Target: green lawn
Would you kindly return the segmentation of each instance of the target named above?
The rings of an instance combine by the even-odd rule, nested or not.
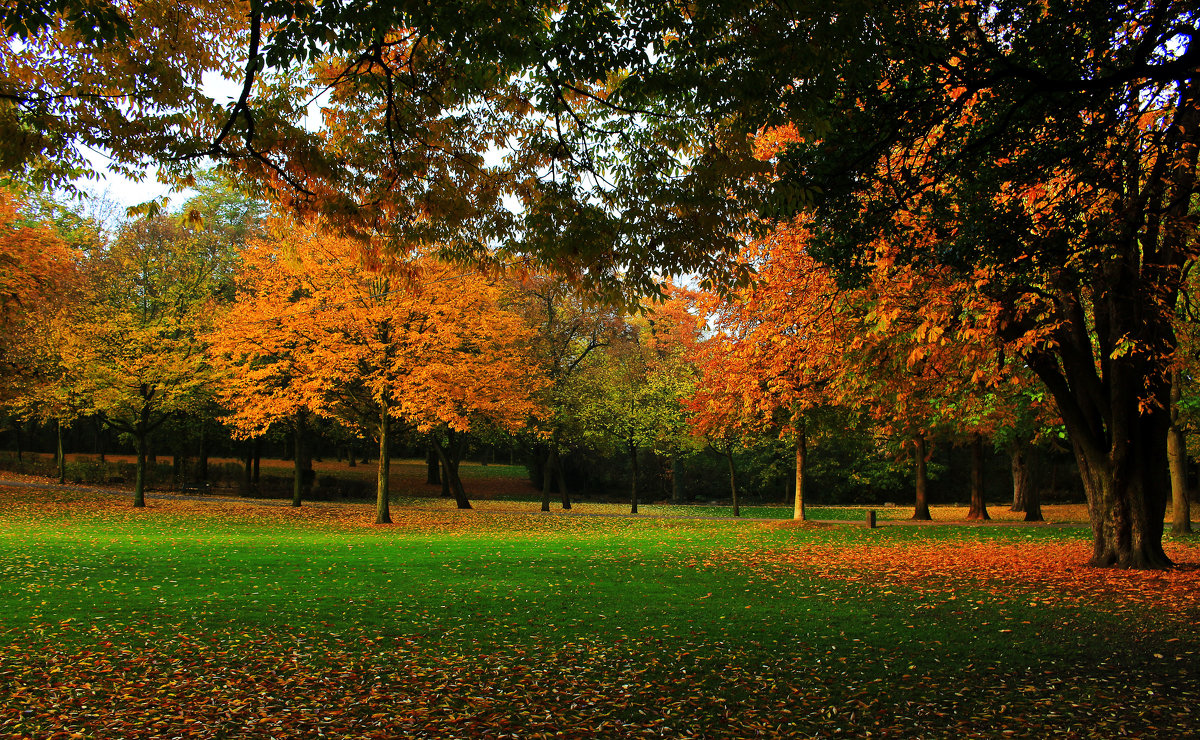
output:
[[[145,512],[129,509],[123,497],[0,488],[0,697],[0,736],[29,737],[309,737],[587,737],[921,736],[1114,736],[1122,732],[1178,736],[1200,732],[1197,577],[1200,550],[1193,542],[1171,543],[1170,553],[1186,567],[1165,576],[1086,570],[1086,533],[1080,528],[807,527],[727,521],[562,517],[396,507],[396,525],[376,527],[365,505],[274,506],[225,502],[155,501]]]

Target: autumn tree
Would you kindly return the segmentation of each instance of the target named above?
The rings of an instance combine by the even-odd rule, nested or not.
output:
[[[62,357],[73,391],[86,400],[86,412],[103,415],[106,425],[131,437],[138,454],[133,506],[144,506],[145,470],[149,436],[173,414],[188,412],[201,402],[213,377],[205,360],[202,336],[211,326],[216,278],[225,268],[229,255],[196,238],[195,234],[165,216],[125,224],[111,247],[88,261],[85,294],[64,335]]]
[[[552,485],[557,477],[563,509],[571,508],[561,459],[569,446],[581,443],[578,399],[572,395],[584,386],[572,382],[592,354],[607,347],[619,324],[618,309],[588,300],[570,283],[554,276],[534,274],[520,277],[514,281],[512,302],[529,326],[535,329],[531,337],[530,358],[546,379],[541,404],[546,410],[537,430],[545,433],[544,444],[545,455],[542,465],[542,511],[549,511]]]
[[[375,438],[379,444],[376,522],[389,523],[389,464],[396,425],[432,434],[461,508],[470,507],[456,473],[462,450],[457,438],[482,419],[507,427],[521,423],[536,410],[529,396],[539,387],[527,374],[521,350],[526,337],[518,318],[499,308],[499,288],[477,273],[458,271],[428,258],[406,263],[393,257],[364,255],[360,245],[313,227],[274,220],[268,239],[253,240],[243,256],[246,271],[242,295],[213,337],[214,352],[232,377],[223,395],[233,411],[228,420],[242,430],[260,431],[281,418],[297,418],[307,412],[322,415]]]
[[[0,405],[9,409],[19,419],[55,424],[57,433],[57,460],[60,482],[65,480],[63,426],[70,426],[83,410],[83,402],[66,376],[62,353],[62,336],[65,320],[79,299],[81,247],[95,246],[97,231],[71,213],[56,219],[30,197],[0,190]],[[56,203],[48,210],[62,212]]]
[[[579,412],[585,438],[595,448],[623,454],[629,462],[631,513],[638,513],[640,460],[642,453],[668,451],[686,431],[686,416],[681,403],[693,382],[690,372],[683,366],[660,362],[654,350],[654,340],[647,319],[629,320],[602,353],[595,353],[589,360],[587,369],[572,381],[579,384]]]

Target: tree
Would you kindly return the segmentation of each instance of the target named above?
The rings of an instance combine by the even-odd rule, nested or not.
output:
[[[481,420],[512,428],[536,412],[531,396],[540,386],[529,374],[522,351],[527,337],[518,317],[499,308],[499,286],[475,272],[461,272],[429,258],[408,262],[387,256],[365,263],[359,244],[313,228],[278,219],[272,223],[269,238],[253,240],[243,256],[246,277],[242,294],[212,340],[220,362],[232,375],[223,395],[233,411],[228,419],[241,429],[262,431],[273,421],[312,411],[375,438],[379,444],[376,522],[389,523],[389,465],[395,424],[430,433],[461,508],[470,508],[456,470],[462,451],[459,436]]]
[[[212,379],[201,337],[211,326],[218,275],[227,269],[229,255],[163,216],[124,225],[110,249],[94,256],[86,266],[86,292],[63,337],[62,362],[75,393],[82,398],[87,413],[102,414],[107,425],[132,437],[138,456],[133,506],[144,506],[145,472],[148,436],[174,414],[189,412],[202,403]]]
[[[602,353],[594,354],[590,359],[587,370],[573,381],[584,385],[580,396],[580,415],[585,437],[597,448],[614,450],[625,455],[630,464],[630,487],[631,513],[637,513],[639,502],[639,459],[642,452],[668,450],[686,431],[686,418],[681,402],[690,390],[691,377],[685,368],[658,362],[652,346],[653,339],[647,322],[639,320],[627,323],[625,328]]]
[[[570,394],[582,386],[571,382],[592,354],[608,346],[620,318],[615,308],[588,301],[569,283],[550,275],[529,275],[515,281],[513,302],[529,326],[537,328],[531,337],[531,358],[546,379],[541,404],[546,411],[539,424],[545,434],[541,511],[549,511],[551,487],[556,473],[564,510],[571,507],[561,460],[566,449],[581,442],[578,415],[579,405]]]
[[[209,147],[225,118],[224,106],[202,92],[205,74],[233,75],[241,55],[239,47],[246,26],[241,3],[230,0],[197,0],[183,4],[167,0],[132,3],[57,0],[47,3],[9,3],[0,8],[0,20],[10,41],[0,48],[0,121],[7,134],[0,142],[0,171],[47,188],[74,187],[76,177],[94,176],[88,150],[105,152],[109,168],[138,180],[149,164],[175,169],[189,183],[185,171],[172,166]]]
[[[0,375],[0,405],[8,407],[18,419],[56,424],[58,441],[56,457],[60,482],[65,482],[66,470],[62,433],[83,411],[82,401],[67,378],[61,351],[64,320],[79,299],[81,246],[92,246],[97,231],[73,216],[50,221],[31,200],[0,189]]]

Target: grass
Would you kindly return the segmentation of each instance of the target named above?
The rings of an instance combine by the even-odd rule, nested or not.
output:
[[[123,495],[0,488],[0,696],[0,733],[18,737],[308,737],[611,737],[647,734],[671,737],[835,736],[1030,736],[1200,733],[1200,721],[1190,707],[1197,699],[1200,547],[1192,540],[1170,541],[1170,553],[1185,566],[1168,574],[1115,573],[1084,568],[1088,535],[1083,528],[844,527],[679,519],[538,516],[525,504],[488,501],[483,511],[458,512],[433,499],[395,507],[395,526],[374,527],[366,505],[320,504],[300,508],[231,501],[152,500],[147,510],[133,510]]]

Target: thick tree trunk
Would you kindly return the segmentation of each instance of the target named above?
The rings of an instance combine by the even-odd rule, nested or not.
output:
[[[1076,454],[1088,500],[1089,515],[1093,534],[1093,552],[1090,564],[1101,567],[1166,568],[1172,565],[1161,544],[1169,483],[1166,460],[1166,435],[1164,429],[1157,439],[1144,438],[1121,446],[1128,448],[1119,465],[1115,465],[1104,455],[1098,455],[1076,444]]]
[[[1033,478],[1026,444],[1019,440],[1015,440],[1009,444],[1010,462],[1014,493],[1014,500],[1013,511],[1025,511],[1025,521],[1044,521],[1040,506],[1040,494]]]
[[[387,524],[392,522],[390,515],[390,429],[391,425],[387,407],[381,407],[378,429],[379,447],[379,459],[377,469],[377,489],[376,524]]]
[[[735,466],[731,447],[727,447],[724,451],[728,466],[730,487],[732,500],[733,514],[736,518],[740,516],[740,510],[737,485],[736,484]]]
[[[457,509],[472,509],[459,475],[459,469],[465,442],[452,430],[448,435],[448,443],[444,446],[437,438],[433,440],[434,448],[442,464],[443,470],[443,481],[455,498]]]
[[[1022,440],[1013,438],[1007,446],[1010,458],[1010,466],[1012,479],[1013,499],[1010,511],[1017,512],[1023,512],[1027,511],[1031,482],[1030,473],[1026,453],[1026,447]]]
[[[631,468],[631,514],[638,514],[638,446],[631,444],[629,445]]]
[[[805,428],[798,424],[795,455],[794,501],[793,508],[793,520],[800,521],[806,520],[806,515],[804,495],[804,485],[806,473],[807,441]]]
[[[1191,533],[1190,500],[1188,489],[1188,458],[1185,436],[1179,416],[1178,406],[1181,396],[1181,387],[1178,369],[1172,371],[1172,379],[1170,392],[1171,404],[1171,425],[1168,433],[1167,448],[1171,487],[1172,515],[1172,533],[1177,535]]]
[[[572,506],[569,493],[566,482],[564,467],[562,463],[561,452],[556,457],[556,472],[560,493],[563,510],[570,510]]]
[[[970,507],[967,516],[967,520],[990,520],[987,510],[984,495],[984,444],[982,434],[976,432],[972,438],[972,474]]]
[[[928,502],[927,456],[926,441],[923,433],[918,433],[913,437],[914,453],[916,499],[913,520],[927,521],[932,519],[929,509]]]
[[[23,422],[17,421],[14,426],[17,461],[23,461]]]
[[[252,459],[252,472],[251,483],[256,489],[260,481],[261,458],[262,448],[262,442],[261,438],[255,438],[252,443],[251,447]]]

